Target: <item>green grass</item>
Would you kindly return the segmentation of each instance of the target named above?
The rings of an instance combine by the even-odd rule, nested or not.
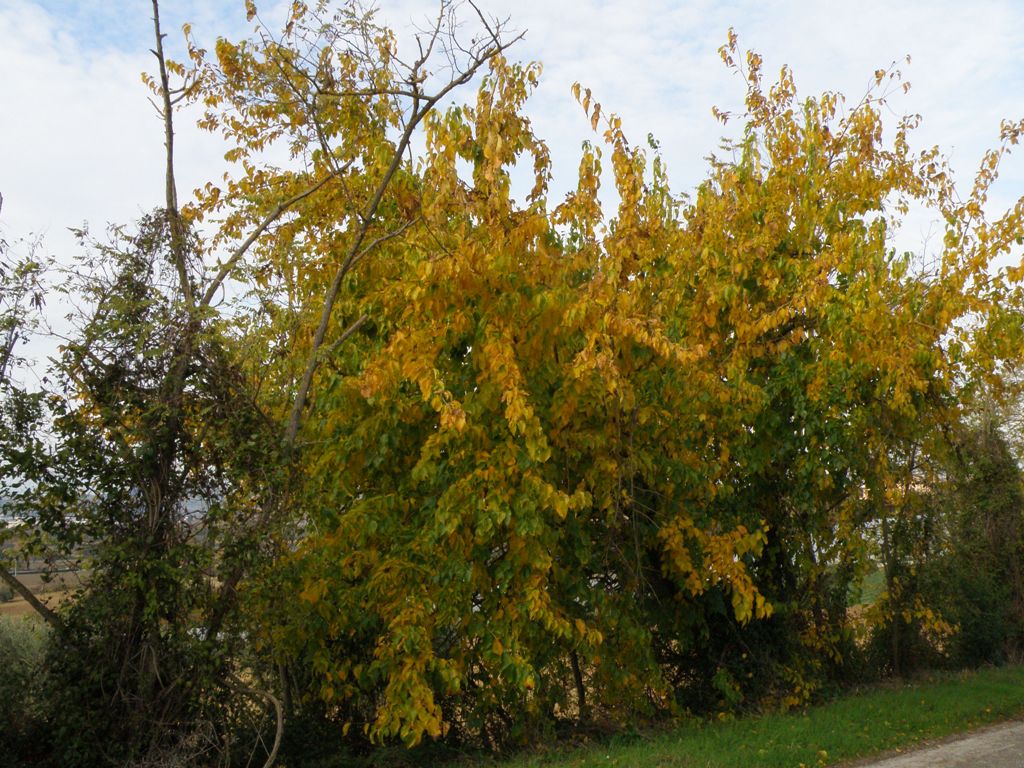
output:
[[[905,749],[928,739],[933,739],[1024,714],[1024,666],[1014,666],[968,673],[938,675],[914,684],[890,685],[856,693],[799,713],[773,715],[722,722],[687,724],[672,731],[627,742],[621,739],[575,750],[526,755],[498,764],[504,768],[543,766],[547,768],[607,768],[613,765],[634,768],[792,768],[831,765],[891,750]]]

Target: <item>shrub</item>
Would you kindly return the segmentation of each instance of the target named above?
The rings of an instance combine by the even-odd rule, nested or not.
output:
[[[16,755],[21,761],[29,758],[42,740],[35,738],[45,718],[42,693],[48,635],[45,625],[32,618],[16,618],[0,616],[0,764],[10,764]]]

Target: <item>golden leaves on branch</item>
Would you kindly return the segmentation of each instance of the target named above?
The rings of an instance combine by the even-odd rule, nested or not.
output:
[[[522,113],[538,71],[495,59],[474,103],[432,115],[426,122],[426,152],[410,175],[400,203],[423,217],[402,236],[388,264],[359,285],[352,316],[368,311],[377,327],[337,375],[344,382],[317,402],[310,451],[325,458],[310,480],[310,503],[335,531],[329,562],[355,563],[344,586],[309,580],[299,596],[314,610],[341,603],[333,620],[362,627],[380,683],[371,735],[415,741],[443,732],[442,696],[464,685],[470,670],[511,700],[542,695],[541,665],[573,653],[585,665],[621,665],[637,686],[661,691],[657,670],[634,662],[658,625],[703,610],[701,598],[719,590],[739,625],[773,615],[752,565],[775,545],[788,553],[782,526],[797,528],[823,563],[798,563],[807,580],[857,553],[855,510],[862,489],[888,480],[882,432],[909,434],[941,421],[965,376],[993,369],[1006,350],[970,320],[1006,321],[1003,287],[981,281],[989,264],[1020,238],[1021,206],[990,225],[983,218],[1002,152],[1018,142],[1024,123],[1003,126],[1004,150],[987,156],[970,199],[958,203],[946,163],[937,150],[911,151],[912,117],[902,121],[885,144],[878,95],[847,109],[838,93],[800,101],[789,68],[765,86],[761,56],[741,53],[732,32],[721,57],[741,71],[746,92],[745,128],[725,159],[714,158],[692,201],[673,195],[658,157],[628,144],[620,122],[577,83],[571,88],[594,132],[604,125],[603,140],[584,145],[575,190],[549,209],[550,156]],[[915,201],[941,213],[948,226],[937,274],[919,271],[890,248],[892,228]],[[512,168],[522,157],[532,160],[534,187],[524,205],[512,196]],[[621,206],[608,216],[598,200],[603,161],[610,164]],[[664,577],[673,608],[650,595],[651,573]],[[826,633],[808,632],[801,642],[835,650]],[[922,605],[915,615],[938,632],[944,628]],[[220,204],[220,189],[203,193],[211,210]],[[900,80],[879,69],[876,87]],[[785,478],[784,492],[763,480],[769,475]],[[635,656],[614,644],[628,634]],[[375,617],[372,631],[358,621],[366,611]],[[334,507],[319,500],[329,488]],[[345,491],[336,476],[346,466]]]

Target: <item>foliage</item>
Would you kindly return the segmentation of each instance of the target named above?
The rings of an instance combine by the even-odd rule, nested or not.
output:
[[[34,531],[72,554],[85,544],[92,552],[86,586],[62,616],[50,660],[54,699],[52,722],[61,764],[71,765],[138,759],[185,735],[215,707],[230,673],[220,658],[231,646],[204,632],[215,601],[210,576],[235,556],[225,545],[240,540],[246,519],[236,505],[257,448],[262,427],[228,359],[227,342],[215,323],[194,324],[180,297],[166,214],[159,212],[143,220],[133,235],[116,229],[111,244],[89,243],[91,253],[64,285],[90,307],[52,372],[48,397],[51,439],[37,450],[27,495],[33,504]]]
[[[0,758],[9,764],[19,759],[25,760],[39,752],[39,744],[44,737],[43,730],[48,702],[44,695],[43,675],[47,638],[46,627],[28,618],[16,619],[0,616]]]
[[[306,732],[341,755],[433,742],[498,749],[576,727],[603,729],[676,714],[799,706],[862,667],[864,652],[848,610],[851,588],[882,564],[886,590],[866,614],[882,666],[895,675],[950,652],[961,662],[1020,651],[1019,474],[992,436],[955,443],[983,391],[999,390],[1024,350],[1022,268],[991,269],[1021,241],[1024,202],[992,221],[983,210],[1001,158],[1022,136],[1024,123],[1002,125],[1000,149],[988,154],[965,202],[939,150],[912,151],[913,116],[885,131],[882,116],[900,72],[879,69],[873,91],[853,106],[832,92],[801,100],[788,68],[768,84],[756,53],[742,54],[733,33],[720,54],[747,91],[743,115],[715,114],[737,129],[691,198],[673,192],[655,141],[639,148],[584,87],[572,89],[597,137],[583,146],[576,189],[559,202],[550,200],[551,157],[525,112],[541,67],[509,63],[505,31],[481,16],[482,34],[465,46],[448,2],[408,64],[393,33],[360,7],[293,4],[283,33],[271,33],[247,3],[256,36],[203,51],[190,39],[187,66],[164,58],[158,12],[154,13],[158,74],[147,79],[165,127],[165,205],[101,243],[82,236],[88,254],[62,284],[83,309],[42,393],[4,398],[0,479],[37,546],[93,550],[87,587],[53,622],[47,669],[60,765],[195,762],[226,765],[256,743],[267,760],[331,759],[296,742]],[[203,127],[224,134],[232,170],[179,205],[174,176],[173,117],[179,104],[201,104]],[[962,581],[965,596],[985,594],[984,616],[1011,622],[997,643],[974,630],[962,599],[944,602],[927,565],[936,559],[980,574]],[[946,222],[934,265],[892,250],[891,237],[912,204]],[[3,272],[26,290],[3,307],[8,338],[20,338],[35,272]],[[477,73],[484,73],[474,102],[440,107]],[[264,153],[285,145],[295,163],[283,169],[266,164]],[[532,189],[513,195],[513,169],[532,168]],[[601,205],[601,183],[611,173],[615,211]]]
[[[905,458],[923,441],[935,445],[979,381],[1020,350],[1000,334],[1016,311],[1007,277],[988,278],[989,261],[1011,248],[1021,228],[1019,207],[991,225],[977,219],[1000,155],[1019,136],[1020,126],[1005,125],[1003,149],[989,156],[968,204],[960,204],[938,150],[910,151],[911,117],[884,143],[881,118],[884,93],[843,112],[836,94],[799,102],[788,69],[772,87],[762,84],[759,56],[740,56],[733,38],[722,56],[747,82],[747,115],[729,160],[715,159],[693,202],[672,196],[660,160],[629,144],[616,117],[605,117],[589,92],[576,92],[594,127],[602,125],[620,205],[607,221],[597,199],[603,150],[585,145],[577,191],[548,210],[548,154],[521,111],[538,71],[495,60],[475,103],[429,119],[418,201],[422,221],[396,239],[353,299],[370,321],[327,365],[306,431],[308,535],[286,565],[279,588],[302,597],[267,626],[266,641],[308,667],[341,723],[378,740],[448,736],[492,746],[527,738],[563,718],[586,719],[594,706],[611,722],[686,706],[727,709],[760,700],[802,703],[856,651],[845,611],[850,582],[867,570],[875,533],[918,518],[906,499],[914,471]],[[889,235],[912,201],[936,210],[949,224],[939,270],[923,271],[889,247]],[[534,168],[534,187],[521,204],[510,196],[510,168],[522,159]],[[908,588],[911,614],[941,632],[949,625]],[[899,82],[896,71],[878,73],[878,82]],[[919,533],[897,532],[917,548]]]
[[[38,240],[16,242],[13,247],[0,233],[0,498],[5,516],[10,516],[19,496],[28,454],[24,448],[35,441],[42,407],[38,393],[29,392],[18,379],[19,370],[26,365],[20,349],[39,329],[44,298],[47,288],[45,276],[51,262],[41,254],[42,246]],[[0,543],[7,536],[5,531],[0,533]]]
[[[930,581],[925,589],[959,630],[952,640],[949,655],[957,666],[970,666],[1019,660],[1024,649],[1024,586],[1021,579],[1021,569],[1024,562],[1024,478],[1019,464],[1010,451],[999,425],[988,412],[979,423],[967,427],[957,443],[957,451],[951,473],[952,498],[946,499],[951,508],[946,521],[948,542],[945,553],[931,562],[926,574]]]
[[[243,579],[288,546],[278,521],[291,522],[287,506],[294,445],[323,334],[291,361],[299,371],[305,364],[307,383],[292,394],[291,415],[278,420],[280,401],[258,400],[259,383],[245,368],[247,351],[264,352],[258,334],[244,335],[246,310],[214,303],[230,277],[249,278],[255,294],[272,296],[259,279],[260,264],[245,261],[254,243],[278,227],[287,233],[288,218],[322,191],[353,220],[353,242],[346,269],[375,250],[378,221],[391,217],[389,189],[415,129],[437,102],[504,46],[500,30],[483,19],[487,35],[464,49],[455,36],[454,19],[444,11],[428,43],[449,59],[456,73],[434,93],[424,90],[429,52],[408,68],[391,53],[392,35],[372,23],[372,15],[349,6],[326,27],[318,15],[325,9],[294,6],[283,39],[324,55],[290,60],[295,49],[267,38],[235,46],[220,40],[214,62],[193,46],[189,68],[165,58],[158,5],[153,3],[157,76],[145,78],[164,126],[166,157],[165,204],[131,228],[113,228],[109,244],[80,235],[87,254],[61,283],[79,311],[43,391],[29,398],[31,412],[3,434],[3,485],[15,489],[25,536],[69,555],[86,546],[91,550],[86,587],[59,617],[40,604],[34,606],[56,628],[48,666],[56,738],[50,759],[62,765],[155,764],[176,760],[229,764],[240,740],[272,762],[281,742],[284,706],[269,690],[285,678],[248,643],[249,629],[238,608]],[[177,107],[200,99],[211,110],[204,124],[246,144],[227,158],[242,164],[242,179],[227,184],[225,207],[212,184],[193,203],[179,206],[174,171],[174,115]],[[255,105],[292,95],[279,89],[307,64],[325,88],[355,86],[359,93],[334,99],[310,92],[314,112],[300,123],[289,119],[295,153],[307,151],[312,161],[304,172],[271,176],[248,161],[248,152],[263,150],[285,131],[259,125],[280,115]],[[326,323],[332,316],[338,287],[321,302]],[[20,314],[11,323],[2,330],[15,340],[24,332]],[[393,88],[411,88],[411,98],[393,98]],[[238,78],[247,67],[261,68],[261,75]],[[395,143],[388,132],[397,126],[406,133]],[[301,146],[298,135],[317,139],[316,146]],[[309,205],[304,215],[318,222],[317,206]],[[215,224],[206,238],[198,223]]]

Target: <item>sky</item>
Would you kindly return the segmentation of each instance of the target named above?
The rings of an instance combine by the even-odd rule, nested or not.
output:
[[[910,54],[913,63],[900,65],[913,88],[890,102],[892,125],[903,113],[920,113],[924,120],[913,141],[920,149],[937,143],[947,152],[965,193],[985,149],[996,145],[1001,118],[1024,119],[1024,0],[807,2],[679,0],[521,0],[515,3],[479,0],[478,6],[526,33],[508,57],[544,64],[543,79],[526,107],[538,134],[548,142],[555,163],[553,191],[556,198],[573,186],[581,142],[594,136],[570,89],[575,81],[591,88],[604,111],[619,114],[627,134],[640,144],[650,132],[660,142],[674,190],[692,191],[725,129],[711,115],[712,106],[735,111],[744,97],[743,83],[723,66],[717,53],[732,26],[742,47],[762,54],[767,75],[789,64],[803,96],[836,89],[856,103],[870,84],[874,71]],[[47,250],[65,261],[77,247],[66,229],[88,223],[96,233],[110,223],[128,224],[162,201],[162,130],[139,75],[154,68],[150,0],[0,0],[0,231],[8,239],[42,234]],[[198,41],[210,48],[217,37],[239,38],[249,31],[242,0],[162,0],[161,11],[170,51],[181,51],[181,24],[189,22]],[[220,141],[179,117],[177,146],[179,190],[183,193],[221,175],[224,166]],[[436,10],[436,0],[379,0],[379,17],[402,34]],[[989,209],[1005,208],[1024,193],[1024,146],[1005,165]],[[921,248],[933,223],[923,218],[909,222],[901,236],[904,248]],[[274,19],[275,3],[256,1],[264,18]]]

